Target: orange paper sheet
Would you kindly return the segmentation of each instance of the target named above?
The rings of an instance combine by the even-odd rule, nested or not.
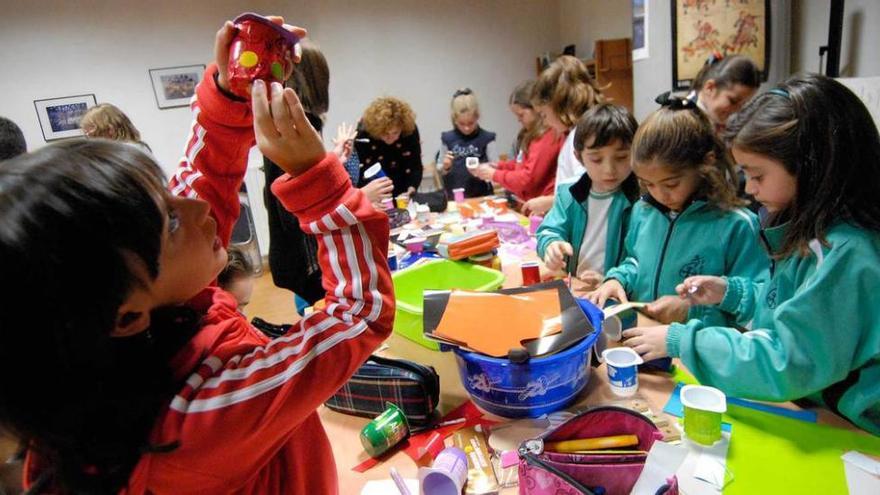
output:
[[[522,294],[512,295],[482,292],[460,291],[452,291],[442,318],[434,333],[438,336],[463,343],[469,348],[488,355],[498,357],[506,356],[511,348],[520,348],[523,341],[558,333],[562,330],[559,298],[557,289],[549,289]]]

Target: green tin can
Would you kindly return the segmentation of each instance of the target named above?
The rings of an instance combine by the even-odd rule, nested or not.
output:
[[[399,407],[392,403],[386,403],[387,409],[364,427],[360,433],[360,440],[366,452],[372,457],[378,457],[409,436],[410,431],[405,415]]]

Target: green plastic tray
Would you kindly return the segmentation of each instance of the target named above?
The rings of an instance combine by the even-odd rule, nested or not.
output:
[[[477,291],[491,291],[500,288],[506,277],[499,271],[465,262],[448,261],[444,259],[428,261],[394,273],[392,277],[395,292],[396,308],[394,327],[395,332],[425,347],[435,350],[439,349],[438,343],[423,338],[423,290],[440,290],[461,289]]]

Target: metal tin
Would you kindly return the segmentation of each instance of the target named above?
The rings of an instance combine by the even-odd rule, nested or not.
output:
[[[541,281],[540,277],[540,273],[539,264],[536,262],[525,262],[521,264],[522,280],[522,285],[525,286],[537,284]]]
[[[372,457],[378,457],[409,436],[410,432],[406,418],[402,410],[390,402],[386,403],[387,409],[364,427],[360,433],[360,440],[366,452]]]

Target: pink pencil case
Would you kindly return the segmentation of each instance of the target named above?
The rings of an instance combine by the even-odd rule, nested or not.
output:
[[[538,438],[523,442],[519,449],[519,494],[524,495],[626,495],[630,493],[643,470],[648,452],[655,441],[662,439],[663,435],[650,419],[637,412],[622,408],[609,406],[591,409],[574,417]],[[604,437],[618,435],[636,435],[639,440],[639,445],[618,450],[644,451],[644,454],[588,454],[544,452],[544,443],[575,439]],[[657,495],[679,495],[677,481],[674,476],[663,486],[657,488]]]

